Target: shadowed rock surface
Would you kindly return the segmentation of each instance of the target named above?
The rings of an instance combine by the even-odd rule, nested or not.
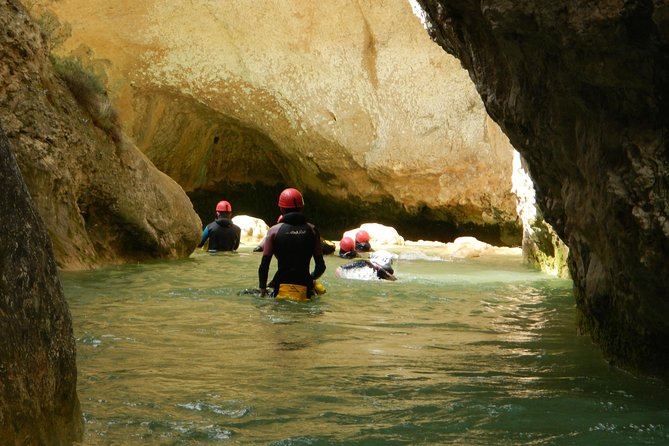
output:
[[[581,328],[592,336],[614,365],[668,379],[669,375],[669,299],[669,157],[668,140],[669,60],[669,4],[659,1],[551,1],[513,2],[502,0],[475,2],[460,0],[418,0],[425,11],[430,34],[469,71],[491,117],[497,121],[526,161],[536,189],[538,206],[570,250],[570,271],[574,281]]]
[[[81,439],[83,423],[76,391],[75,341],[73,335],[71,318],[58,277],[51,244],[43,223],[31,203],[30,197],[9,147],[4,131],[0,127],[0,206],[2,213],[0,226],[0,445],[65,445]]]

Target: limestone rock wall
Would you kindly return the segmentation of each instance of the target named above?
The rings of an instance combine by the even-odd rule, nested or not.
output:
[[[518,152],[514,151],[513,170],[512,180],[514,193],[517,198],[517,212],[523,224],[522,250],[524,259],[527,263],[549,274],[564,278],[570,278],[568,266],[568,255],[569,249],[559,237],[555,231],[545,220],[541,211],[536,205],[536,192],[532,181],[527,171],[526,164]]]
[[[570,270],[574,281],[581,328],[590,333],[614,364],[669,379],[669,323],[669,274],[669,150],[667,146],[669,131],[669,3],[647,0],[628,2],[602,0],[587,2],[572,0],[558,2],[543,0],[531,2],[443,0],[419,0],[432,36],[449,52],[458,56],[468,70],[490,114],[500,125],[526,161],[535,184],[538,206],[570,250]]]
[[[18,1],[0,0],[0,122],[5,129],[35,205],[53,242],[56,259],[61,268],[78,269],[152,258],[172,258],[188,256],[195,246],[201,231],[201,223],[190,201],[180,186],[156,168],[134,145],[112,129],[102,129],[95,119],[73,96],[71,91],[55,73],[48,52],[48,41]]]
[[[304,0],[251,2],[243,1],[214,2],[203,0],[63,0],[32,2],[50,7],[73,32],[59,52],[83,56],[105,73],[114,103],[118,106],[126,130],[155,164],[190,192],[211,191],[224,196],[230,184],[293,185],[345,206],[348,201],[360,200],[370,204],[392,201],[407,214],[429,213],[431,219],[478,225],[516,224],[515,203],[511,190],[511,146],[497,125],[487,117],[481,101],[461,65],[429,39],[406,1],[317,2]]]
[[[76,392],[75,344],[71,318],[58,277],[51,244],[44,225],[33,206],[4,132],[0,126],[0,206],[2,210],[0,222],[0,442],[4,445],[67,445],[82,438],[83,420]]]

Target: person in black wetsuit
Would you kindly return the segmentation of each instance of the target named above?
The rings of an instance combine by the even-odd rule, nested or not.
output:
[[[320,236],[316,227],[307,221],[302,212],[304,205],[302,194],[296,189],[288,188],[280,194],[278,204],[283,217],[281,221],[270,228],[265,238],[263,246],[263,256],[258,271],[260,295],[265,296],[267,292],[267,282],[270,263],[273,255],[277,258],[278,268],[270,284],[273,288],[275,297],[297,300],[308,300],[313,293],[314,281],[322,275],[326,268],[324,261]],[[309,272],[310,262],[313,256],[315,267],[313,272]]]
[[[241,229],[232,222],[231,217],[232,211],[230,203],[224,200],[216,204],[216,219],[205,227],[198,247],[203,247],[208,240],[208,252],[229,251],[235,251],[239,246],[241,234]]]

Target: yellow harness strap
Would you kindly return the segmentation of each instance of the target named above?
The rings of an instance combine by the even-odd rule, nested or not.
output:
[[[307,287],[305,286],[293,284],[280,284],[276,299],[286,299],[296,301],[308,301],[310,300],[307,295]]]

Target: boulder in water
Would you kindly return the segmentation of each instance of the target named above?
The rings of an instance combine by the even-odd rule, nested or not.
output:
[[[248,244],[257,245],[263,240],[267,233],[269,226],[261,219],[245,215],[239,215],[232,218],[234,224],[240,227],[241,231],[241,244]]]
[[[349,230],[344,233],[343,237],[349,237],[355,240],[355,236],[358,231],[363,230],[369,234],[370,238],[369,242],[373,248],[376,245],[404,245],[404,238],[399,234],[395,228],[376,223],[364,223],[358,228]]]

